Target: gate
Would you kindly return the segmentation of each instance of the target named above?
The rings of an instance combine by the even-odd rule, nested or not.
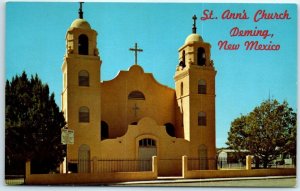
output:
[[[157,156],[157,154],[156,141],[152,139],[147,138],[139,141],[139,148],[138,152],[139,160],[151,160],[152,158],[152,156]],[[143,171],[147,171],[152,168],[151,164],[149,163],[140,163],[140,170]]]

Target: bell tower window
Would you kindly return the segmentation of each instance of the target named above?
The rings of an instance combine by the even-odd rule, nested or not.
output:
[[[204,66],[206,61],[205,50],[204,48],[200,47],[199,47],[197,51],[197,65],[202,66]]]
[[[206,94],[206,84],[205,80],[199,80],[198,83],[198,94]]]
[[[198,115],[198,126],[206,126],[206,113],[204,112],[199,112]]]
[[[79,72],[78,76],[78,80],[79,86],[89,86],[89,73],[87,71],[83,70]]]
[[[82,107],[80,107],[79,110],[79,122],[88,123],[90,121],[89,116],[90,116],[89,112],[89,108],[84,106]]]
[[[185,66],[185,50],[183,50],[182,55],[182,59]]]
[[[180,94],[182,97],[184,92],[183,91],[184,86],[183,88],[183,82],[181,82],[180,87]]]
[[[179,67],[180,65],[183,69],[186,65],[185,62],[185,50],[183,50],[182,53],[182,59],[179,64]]]
[[[88,55],[88,37],[86,35],[82,34],[78,37],[78,53],[81,55]]]

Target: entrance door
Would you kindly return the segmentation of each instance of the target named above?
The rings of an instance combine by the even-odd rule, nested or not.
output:
[[[90,149],[88,145],[84,144],[79,147],[78,156],[78,172],[81,173],[86,173],[90,172]]]
[[[151,171],[152,163],[152,156],[157,156],[156,140],[146,138],[139,141],[139,156],[140,164],[139,164],[141,172],[142,171]]]

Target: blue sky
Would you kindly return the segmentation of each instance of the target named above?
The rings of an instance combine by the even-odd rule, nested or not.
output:
[[[134,54],[128,50],[136,42],[144,51],[138,55],[139,63],[146,72],[152,73],[159,82],[173,88],[174,84],[173,76],[178,62],[178,48],[182,46],[187,36],[191,33],[192,23],[192,17],[195,13],[198,17],[197,24],[198,32],[206,42],[211,44],[211,57],[214,61],[217,72],[216,81],[216,125],[217,147],[225,146],[231,121],[242,114],[246,114],[270,96],[280,101],[287,100],[289,104],[296,112],[297,100],[297,14],[296,5],[290,4],[231,4],[173,3],[169,4],[159,3],[85,3],[83,7],[84,11],[84,17],[98,33],[98,46],[103,63],[101,69],[101,80],[109,80],[116,76],[119,70],[127,70],[134,62]],[[65,50],[65,37],[67,29],[78,16],[78,3],[7,3],[6,8],[6,28],[5,61],[6,79],[11,79],[13,75],[20,74],[24,70],[29,74],[37,73],[44,82],[49,84],[51,92],[55,93],[57,105],[61,105],[62,76],[61,67]],[[267,30],[275,36],[264,39],[260,37],[231,37],[229,33],[234,26],[243,29],[258,29]],[[262,20],[258,22],[253,22],[253,16],[257,10],[265,10],[270,13],[283,12],[287,10],[291,19],[287,20]],[[244,42],[253,40],[263,44],[280,44],[280,51],[245,51]],[[228,9],[232,12],[247,12],[248,20],[221,20],[222,13]],[[231,43],[240,44],[240,49],[235,51],[219,50],[218,44],[219,40],[226,40]],[[204,9],[212,10],[217,20],[199,21]]]

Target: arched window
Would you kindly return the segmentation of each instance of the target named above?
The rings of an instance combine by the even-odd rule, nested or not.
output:
[[[90,147],[88,145],[84,144],[82,146],[81,144],[78,150],[78,172],[82,173],[86,173],[90,172]]]
[[[197,65],[202,66],[204,66],[206,61],[205,50],[204,48],[200,47],[199,47],[197,51],[197,58],[198,62]]]
[[[79,112],[79,122],[89,122],[89,108],[84,106],[82,107],[80,107]]]
[[[204,112],[199,112],[198,115],[198,125],[201,126],[206,126],[206,113]]]
[[[207,149],[206,145],[203,145],[203,144],[199,146],[199,156],[200,170],[207,170],[208,168],[208,162]]]
[[[182,60],[185,67],[185,61],[186,63],[185,58],[185,50],[183,50],[182,53]]]
[[[81,55],[88,55],[88,37],[86,35],[82,34],[78,37],[78,53]]]
[[[104,140],[109,138],[109,129],[108,125],[105,121],[101,121],[101,140]]]
[[[78,76],[78,80],[79,86],[89,86],[89,73],[85,70],[83,70],[79,72]]]
[[[156,141],[152,139],[146,138],[147,139],[143,139],[139,141],[139,147],[156,147]]]
[[[180,94],[182,97],[184,92],[183,91],[183,82],[181,82],[180,87]]]
[[[183,49],[182,54],[182,59],[179,64],[179,67],[180,65],[183,69],[186,65],[185,60],[185,52]]]
[[[198,83],[198,94],[206,94],[206,84],[205,80],[199,80]]]
[[[175,129],[173,125],[174,124],[168,123],[165,124],[166,130],[166,131],[168,134],[169,135],[172,137],[175,137]]]
[[[145,100],[145,97],[143,93],[139,91],[134,91],[130,92],[130,94],[128,95],[128,99],[135,100]]]

